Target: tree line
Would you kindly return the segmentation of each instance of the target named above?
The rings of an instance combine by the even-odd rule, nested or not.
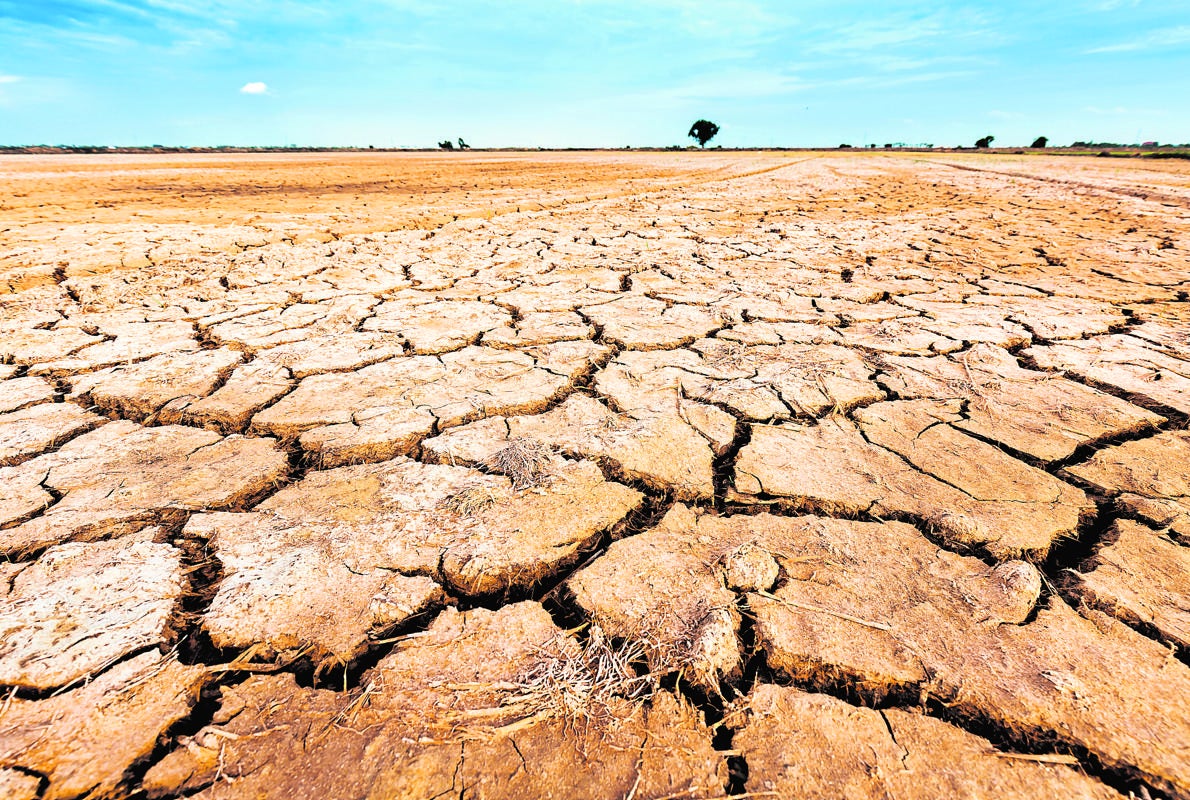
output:
[[[718,124],[710,120],[700,118],[693,123],[686,135],[697,142],[700,148],[704,148],[713,139],[718,135],[721,129]],[[1100,143],[1077,141],[1069,146],[1075,148],[1102,147],[1162,147],[1156,142],[1145,142],[1140,145],[1121,145],[1113,143]],[[449,151],[471,149],[461,136],[454,141],[447,139],[437,143],[440,149]],[[995,140],[995,136],[990,134],[979,138],[974,142],[974,149],[989,149]],[[1029,146],[1030,149],[1046,149],[1049,145],[1049,136],[1037,136]],[[886,143],[883,148],[888,149],[907,146],[902,143]],[[838,149],[853,149],[851,144],[841,144]],[[915,147],[933,148],[934,144],[911,145]],[[1190,145],[1165,145],[1165,147],[1186,147]],[[671,146],[665,149],[674,150],[682,149],[677,146]],[[868,144],[867,148],[876,148],[877,144]]]

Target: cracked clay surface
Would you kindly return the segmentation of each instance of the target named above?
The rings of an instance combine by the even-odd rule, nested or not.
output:
[[[689,798],[1190,798],[1190,169],[1184,163],[1026,155],[775,153],[470,153],[1,157],[0,335],[0,795],[28,800],[91,798]]]

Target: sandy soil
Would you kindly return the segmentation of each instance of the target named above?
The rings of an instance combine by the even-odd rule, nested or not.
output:
[[[1010,155],[685,153],[3,156],[0,175],[0,795],[15,797],[385,798],[1064,797],[1190,798],[1190,164]]]

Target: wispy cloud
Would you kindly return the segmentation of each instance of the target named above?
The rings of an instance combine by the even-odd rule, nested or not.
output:
[[[1121,106],[1107,107],[1087,106],[1083,109],[1087,113],[1099,116],[1136,117],[1163,116],[1168,114],[1168,110],[1159,108],[1134,108]]]
[[[0,74],[0,84],[10,84],[18,82],[23,79],[19,76]]]
[[[1141,0],[1101,0],[1096,6],[1097,10],[1104,11],[1114,11],[1123,8],[1134,8],[1140,5]]]
[[[258,82],[250,82],[242,86],[239,93],[251,95],[262,95],[268,93],[268,87],[266,83],[257,81]]]
[[[920,56],[920,48],[931,42],[948,42],[957,39],[993,35],[994,28],[986,15],[974,11],[959,10],[926,14],[913,14],[897,13],[837,26],[822,32],[819,42],[808,48],[813,52],[828,54],[879,54],[885,56],[898,49],[911,48]]]
[[[1179,26],[1172,28],[1153,31],[1141,37],[1128,41],[1094,48],[1083,51],[1087,54],[1125,53],[1169,48],[1190,44],[1190,26]]]

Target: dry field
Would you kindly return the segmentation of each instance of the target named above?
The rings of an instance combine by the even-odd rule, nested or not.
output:
[[[12,157],[0,158],[0,797],[9,798],[668,798],[1190,798],[1190,164],[1037,156],[689,153]]]

